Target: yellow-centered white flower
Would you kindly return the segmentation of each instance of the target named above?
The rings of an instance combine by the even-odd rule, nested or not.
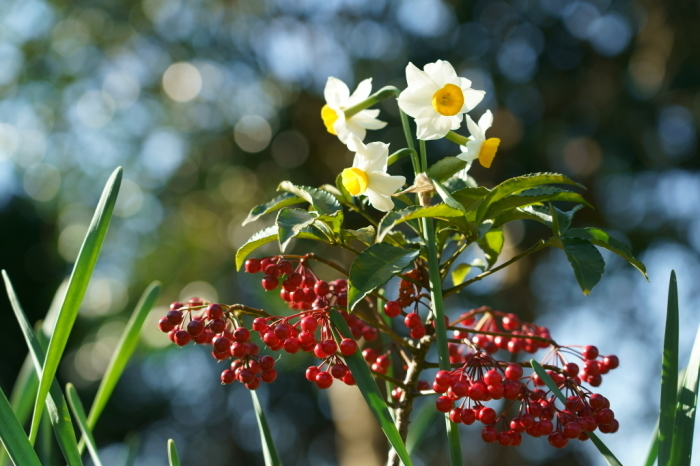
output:
[[[360,139],[353,134],[348,137],[348,148],[355,153],[353,166],[344,170],[341,175],[343,185],[352,196],[366,195],[371,205],[376,209],[382,211],[390,211],[394,205],[391,195],[393,194],[405,184],[405,176],[392,176],[387,173],[388,149],[389,145],[381,142],[375,142],[364,145]]]
[[[485,132],[492,126],[493,120],[493,115],[489,109],[480,118],[478,124],[474,122],[470,116],[466,115],[467,126],[471,134],[471,136],[465,146],[461,146],[462,153],[456,157],[467,162],[469,167],[474,160],[478,159],[481,165],[489,169],[497,151],[498,147],[501,142],[499,138],[486,138]]]
[[[398,101],[400,108],[407,114],[416,120],[417,128],[417,138],[424,140],[430,140],[442,138],[450,131],[459,128],[463,118],[462,114],[471,110],[482,101],[485,92],[472,89],[470,80],[458,77],[452,65],[445,61],[439,60],[434,63],[426,64],[423,72],[410,62],[406,69],[406,75],[408,86],[399,96]]]
[[[324,90],[324,95],[326,102],[321,111],[321,116],[328,132],[338,136],[342,143],[347,144],[349,136],[353,134],[364,141],[367,129],[382,129],[387,123],[376,118],[379,114],[379,109],[370,109],[362,110],[346,119],[344,111],[366,100],[370,96],[372,85],[371,78],[363,80],[351,96],[348,87],[343,81],[333,77],[329,77]]]

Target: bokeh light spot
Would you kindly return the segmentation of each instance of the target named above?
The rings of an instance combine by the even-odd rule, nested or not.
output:
[[[179,102],[186,102],[195,98],[200,92],[202,88],[202,78],[200,73],[196,67],[189,63],[183,62],[171,64],[163,75],[162,83],[165,93],[173,100]]]

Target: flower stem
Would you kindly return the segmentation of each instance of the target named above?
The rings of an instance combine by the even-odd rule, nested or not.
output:
[[[399,95],[399,90],[393,86],[385,86],[370,96],[365,100],[351,107],[344,110],[345,118],[349,119],[356,114],[372,106],[381,101]]]
[[[447,133],[446,138],[447,139],[461,146],[466,145],[466,144],[469,140],[469,138],[463,136],[453,131],[451,131]]]

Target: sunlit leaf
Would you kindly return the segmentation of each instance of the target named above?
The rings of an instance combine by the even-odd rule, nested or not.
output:
[[[665,466],[670,464],[674,439],[674,425],[676,417],[678,376],[679,366],[678,356],[679,348],[679,312],[677,283],[675,271],[672,271],[670,277],[662,362],[660,405],[658,447],[658,455],[659,465]]]
[[[576,237],[552,238],[552,244],[563,249],[570,264],[571,265],[578,283],[584,294],[588,295],[595,285],[599,282],[604,271],[605,263],[600,253],[597,249],[590,241]]]
[[[457,265],[451,274],[453,285],[456,286],[464,282],[472,268],[471,266],[465,263],[462,263]]]
[[[503,212],[511,209],[540,203],[556,201],[573,202],[592,207],[580,194],[560,188],[552,186],[543,186],[535,188],[527,189],[516,194],[507,196],[491,204],[483,218],[494,218]]]
[[[277,225],[273,225],[254,234],[245,244],[240,247],[236,253],[235,259],[237,271],[241,268],[249,254],[260,247],[276,240],[278,236],[278,229]],[[312,239],[318,241],[326,242],[328,239],[312,226],[309,226],[297,234],[297,238],[308,239]]]
[[[181,466],[176,446],[174,440],[169,439],[167,444],[168,448],[168,452],[169,466]]]
[[[12,461],[15,465],[24,466],[42,466],[39,459],[22,427],[16,417],[3,391],[0,388],[0,420],[0,440]]]
[[[264,215],[288,206],[303,202],[305,201],[294,194],[286,192],[265,203],[257,206],[252,209],[247,217],[241,225],[245,225],[254,221]]]
[[[266,466],[281,466],[282,463],[276,449],[268,423],[265,415],[256,393],[254,390],[250,390],[250,392],[259,429],[261,442],[263,449],[263,454]]]
[[[492,229],[476,242],[484,253],[485,256],[488,263],[489,268],[495,264],[504,246],[504,234],[502,229]]]
[[[276,221],[280,251],[284,252],[291,239],[301,233],[303,229],[308,227],[315,221],[316,217],[307,211],[302,209],[283,208],[278,214]]]
[[[587,227],[589,228],[576,228],[567,230],[565,236],[579,237],[587,239],[597,246],[610,250],[621,257],[626,260],[644,275],[648,281],[645,265],[640,261],[636,259],[627,245],[620,241],[612,237],[604,231],[597,228]]]
[[[377,231],[377,242],[381,242],[390,231],[396,226],[401,223],[416,219],[425,217],[442,218],[459,217],[464,215],[461,210],[450,207],[445,204],[440,204],[428,207],[416,206],[412,206],[401,210],[388,212],[382,219],[379,224]]]
[[[456,157],[444,157],[429,168],[427,173],[428,177],[441,182],[449,178],[453,175],[466,167],[466,162]]]
[[[85,412],[82,403],[79,398],[78,394],[73,385],[69,383],[66,386],[66,394],[75,419],[87,444],[87,447],[93,462],[97,466],[102,466],[98,453],[97,447],[91,431],[87,425],[87,421]]]
[[[287,191],[301,198],[312,205],[315,210],[320,214],[325,215],[331,215],[335,212],[342,209],[338,201],[333,195],[325,191],[315,188],[304,186],[298,186],[288,181],[284,181],[278,186],[278,190]]]

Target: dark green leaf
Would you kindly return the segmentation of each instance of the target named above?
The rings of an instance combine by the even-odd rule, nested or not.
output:
[[[325,215],[330,215],[341,209],[340,203],[338,201],[333,195],[325,191],[310,187],[304,186],[297,186],[288,181],[283,181],[277,189],[289,192],[303,199],[312,205],[315,210],[320,214]]]
[[[54,429],[58,443],[69,465],[82,465],[81,459],[75,434],[66,402],[57,381],[53,380],[46,400],[47,410],[51,424]],[[19,302],[7,273],[3,269],[2,273],[7,293],[17,320],[28,346],[36,372],[40,374],[42,370],[42,363],[46,356],[45,349],[38,339]]]
[[[237,271],[241,268],[249,254],[260,247],[277,239],[278,234],[277,225],[273,225],[256,233],[242,246],[238,250],[235,257]],[[318,241],[326,242],[328,239],[312,226],[304,229],[297,235],[298,238],[307,239],[312,239]]]
[[[533,220],[543,224],[550,228],[552,227],[552,218],[548,207],[533,205],[522,208],[517,208],[506,211],[498,216],[494,220],[493,227],[497,228],[509,222],[517,220]]]
[[[377,231],[377,242],[381,242],[388,233],[397,225],[404,222],[418,218],[429,217],[447,218],[452,217],[459,217],[464,215],[462,211],[448,206],[444,204],[438,204],[438,205],[426,207],[418,206],[412,206],[401,210],[388,212],[380,222]]]
[[[159,296],[161,287],[159,282],[152,282],[143,293],[132,314],[110,361],[108,365],[92,404],[87,420],[87,427],[93,430],[103,410],[111,396],[116,385],[133,354],[139,341],[140,333],[146,318]]]
[[[375,241],[376,232],[374,226],[370,225],[356,230],[347,229],[342,231],[343,235],[344,241],[348,241],[351,239],[355,239],[359,241],[368,246],[374,243]]]
[[[471,265],[464,263],[460,263],[462,264],[458,264],[452,272],[451,275],[454,287],[464,282],[466,278],[472,269]]]
[[[552,222],[552,231],[555,236],[559,236],[564,235],[569,228],[576,212],[582,208],[582,205],[578,205],[566,212],[562,211],[550,204],[549,205]]]
[[[489,268],[493,267],[497,260],[503,248],[504,242],[504,235],[502,229],[492,229],[476,242],[484,253],[488,263]]]
[[[17,419],[3,391],[0,388],[0,420],[0,440],[11,459],[15,465],[26,466],[42,466],[38,457],[18,420]]]
[[[494,218],[503,212],[511,209],[546,202],[557,201],[574,202],[586,205],[592,207],[580,194],[552,186],[542,186],[544,187],[533,188],[522,191],[516,194],[510,195],[498,201],[491,204],[484,217],[485,218]]]
[[[297,236],[301,231],[309,226],[315,221],[316,217],[307,211],[302,209],[285,208],[279,211],[276,221],[278,231],[278,239],[281,252],[284,252],[291,239]]]
[[[66,386],[66,394],[75,419],[80,429],[87,444],[88,450],[95,466],[102,466],[98,453],[95,441],[90,430],[87,425],[87,421],[85,412],[76,390],[72,384],[68,383]]]
[[[532,359],[530,361],[533,369],[557,398],[564,404],[566,404],[567,399],[541,365],[536,360]],[[622,466],[622,464],[602,441],[592,432],[587,432],[587,434],[603,456],[607,463],[611,466]]]
[[[52,384],[72,328],[76,318],[101,249],[112,215],[116,201],[122,177],[122,167],[113,172],[105,187],[90,225],[72,272],[67,292],[59,313],[55,328],[48,347],[33,413],[32,424],[29,437],[31,443],[35,440],[47,395]]]
[[[331,215],[322,215],[318,217],[316,224],[318,224],[318,222],[322,222],[328,226],[333,234],[332,237],[338,238],[342,236],[342,226],[344,219],[344,214],[342,210],[340,210]]]
[[[356,353],[350,356],[343,356],[344,360],[354,378],[359,389],[379,424],[391,446],[395,449],[404,466],[413,466],[407,450],[395,425],[380,391],[365,361],[358,350]],[[353,338],[350,329],[342,316],[334,308],[330,312],[331,320],[342,337],[349,338]],[[338,341],[340,336],[335,335]]]
[[[659,465],[665,466],[670,464],[673,444],[674,424],[676,418],[677,392],[679,364],[678,360],[679,344],[679,315],[677,281],[673,270],[670,277],[662,363],[659,427],[658,454]]]
[[[691,461],[695,421],[698,398],[698,384],[700,376],[700,326],[696,335],[688,365],[682,380],[682,384],[679,389],[673,436],[671,464],[675,466],[691,466]]]
[[[454,209],[458,209],[466,214],[466,210],[464,206],[454,198],[446,188],[440,184],[437,180],[431,179],[433,183],[435,189],[440,196],[443,200],[446,205]]]
[[[282,464],[278,454],[263,410],[256,393],[254,390],[250,390],[250,392],[259,428],[261,441],[265,463],[266,466],[281,466]]]
[[[578,186],[582,188],[584,187],[563,175],[554,173],[536,173],[513,178],[505,181],[492,189],[488,196],[484,200],[480,206],[476,218],[479,224],[484,217],[486,213],[492,204],[509,195],[520,192],[524,190],[538,186],[550,184],[565,184]]]
[[[589,227],[587,228],[576,228],[567,230],[564,236],[578,237],[587,239],[597,246],[610,250],[621,257],[626,260],[644,275],[644,277],[648,280],[646,269],[643,263],[635,258],[628,246],[622,242],[612,237],[607,233],[597,228]]]
[[[456,157],[446,157],[441,159],[429,168],[427,173],[428,177],[441,182],[449,178],[453,175],[466,167],[467,163],[464,161]]]
[[[252,209],[247,217],[241,225],[245,225],[256,220],[266,214],[288,206],[303,202],[305,201],[294,194],[286,192],[265,203],[257,206]]]
[[[352,311],[356,304],[372,291],[383,285],[395,275],[402,272],[411,265],[421,251],[394,247],[384,243],[379,243],[371,246],[362,252],[355,260],[351,266],[349,273],[348,310]]]
[[[179,457],[175,443],[173,439],[168,439],[168,452],[169,466],[181,466],[180,462]]]
[[[477,209],[483,200],[490,192],[487,188],[481,187],[466,187],[453,192],[452,193],[452,197],[460,203],[461,203],[466,210],[469,211]]]
[[[559,240],[568,260],[572,267],[578,283],[584,294],[588,295],[593,288],[599,281],[604,271],[604,261],[600,253],[590,241],[581,238],[573,237],[560,237]]]

